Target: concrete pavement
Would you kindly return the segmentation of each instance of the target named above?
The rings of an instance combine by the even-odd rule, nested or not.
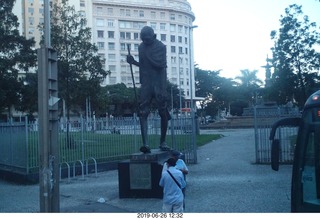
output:
[[[254,129],[225,129],[223,130],[205,130],[201,133],[220,133],[225,137],[198,148],[198,164],[188,165],[189,171],[187,178],[186,205],[186,212],[201,213],[268,213],[290,212],[290,201],[291,165],[283,165],[278,172],[272,171],[270,165],[255,165]],[[84,177],[84,181],[80,176],[68,182],[65,178],[60,184],[60,211],[77,213],[84,212],[116,213],[137,212],[161,212],[162,199],[119,199],[118,190],[118,170],[99,172],[97,177],[93,174]],[[39,185],[19,185],[0,180],[0,212],[39,212]]]

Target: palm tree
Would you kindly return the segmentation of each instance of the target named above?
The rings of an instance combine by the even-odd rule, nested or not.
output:
[[[239,76],[235,77],[235,79],[240,81],[240,86],[247,87],[245,88],[256,87],[254,88],[260,87],[263,83],[259,78],[258,80],[257,75],[258,71],[256,70],[251,71],[247,69],[243,70],[240,70],[241,74],[241,76]]]
[[[239,81],[239,86],[240,92],[242,92],[244,97],[246,98],[245,101],[248,101],[249,106],[252,105],[253,105],[255,99],[256,93],[259,88],[263,83],[260,79],[257,78],[257,70],[250,71],[248,69],[242,70],[241,71],[241,76],[238,76],[234,78]]]

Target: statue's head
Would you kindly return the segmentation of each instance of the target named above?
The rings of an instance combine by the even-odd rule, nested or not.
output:
[[[153,29],[151,27],[147,26],[146,26],[142,28],[140,35],[140,37],[143,42],[144,43],[148,45],[152,44],[156,38],[156,34],[155,34]]]

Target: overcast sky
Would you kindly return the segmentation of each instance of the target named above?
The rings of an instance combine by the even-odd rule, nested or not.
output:
[[[285,14],[285,8],[292,4],[302,5],[302,10],[304,14],[309,16],[310,21],[316,22],[319,29],[320,24],[320,2],[317,0],[187,0],[191,5],[196,18],[193,23],[199,27],[193,30],[194,34],[194,54],[195,63],[198,64],[200,69],[207,70],[217,70],[222,69],[220,76],[230,78],[234,78],[240,75],[240,70],[244,69],[255,70],[259,71],[257,76],[264,81],[265,77],[265,71],[261,66],[265,65],[267,55],[271,56],[270,48],[272,47],[273,43],[270,38],[270,32],[273,30],[279,30],[280,24],[280,16]]]

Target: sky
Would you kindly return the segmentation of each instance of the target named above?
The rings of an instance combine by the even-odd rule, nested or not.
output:
[[[292,4],[302,5],[302,10],[304,15],[308,15],[311,22],[316,22],[319,29],[320,23],[320,2],[317,0],[188,0],[196,17],[193,25],[199,26],[193,29],[194,45],[194,60],[200,69],[205,70],[217,71],[221,69],[220,76],[228,78],[234,78],[241,75],[240,70],[248,69],[249,71],[258,70],[257,76],[260,80],[265,81],[265,69],[260,66],[266,65],[266,57],[272,58],[271,49],[273,42],[270,37],[271,30],[279,31],[281,15],[285,15],[285,8]]]

